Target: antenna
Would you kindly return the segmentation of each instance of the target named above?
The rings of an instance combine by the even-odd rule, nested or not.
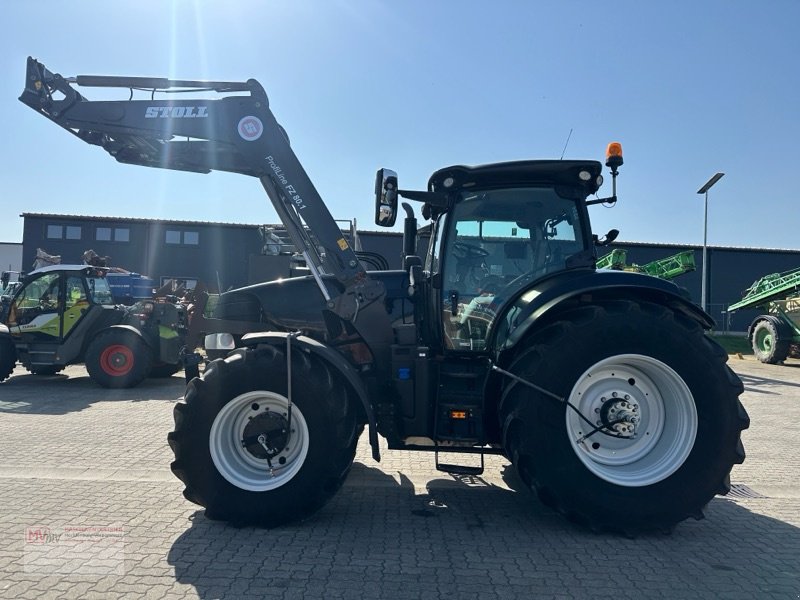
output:
[[[564,155],[571,137],[573,130],[571,127],[566,141],[559,160],[563,160]]]

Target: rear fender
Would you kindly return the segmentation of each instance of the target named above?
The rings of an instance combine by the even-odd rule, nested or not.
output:
[[[380,454],[375,417],[363,382],[355,370],[340,353],[325,345],[307,336],[299,335],[294,338],[293,344],[314,354],[324,361],[336,372],[344,378],[358,397],[361,403],[368,422],[368,434],[374,460],[380,462]],[[245,347],[256,347],[266,344],[286,349],[288,333],[282,332],[260,332],[243,335],[241,345]]]
[[[686,297],[679,287],[672,283],[655,277],[631,272],[611,271],[586,271],[565,272],[537,283],[518,295],[514,301],[510,302],[503,318],[499,320],[500,326],[492,333],[495,337],[493,346],[500,352],[509,350],[525,338],[530,330],[548,321],[561,309],[602,299],[607,300],[620,299],[645,301],[667,306],[697,322],[705,329],[711,329],[714,325],[714,320]]]
[[[94,337],[100,334],[110,330],[122,330],[127,331],[135,335],[141,339],[153,350],[157,350],[157,348],[152,348],[152,344],[148,342],[147,338],[143,335],[141,331],[133,326],[121,324],[116,324],[103,329],[99,330]]]
[[[754,331],[757,324],[762,321],[766,321],[770,322],[774,325],[780,339],[790,340],[794,334],[790,325],[786,323],[779,317],[772,315],[758,315],[751,323],[748,328],[747,335],[747,339],[752,343]]]

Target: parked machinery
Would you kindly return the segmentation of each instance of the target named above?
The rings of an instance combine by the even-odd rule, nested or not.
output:
[[[23,273],[16,271],[3,271],[0,277],[0,322],[3,321],[11,299],[16,291],[22,285]]]
[[[748,339],[758,360],[764,363],[774,364],[783,362],[789,356],[796,357],[800,356],[800,268],[788,272],[769,274],[757,280],[744,292],[742,300],[729,306],[728,312],[750,308],[759,308],[766,313],[755,317],[748,328]]]
[[[629,532],[668,529],[689,516],[699,518],[711,497],[728,492],[730,467],[745,460],[739,434],[750,422],[738,398],[743,385],[725,363],[728,355],[704,333],[714,322],[669,282],[639,274],[596,270],[596,246],[608,240],[592,235],[587,207],[616,201],[616,189],[610,198],[593,198],[602,182],[600,162],[585,160],[528,160],[471,167],[454,165],[434,172],[425,191],[399,190],[397,173],[381,168],[376,178],[376,224],[394,225],[400,196],[422,204],[422,214],[433,225],[430,249],[424,260],[415,253],[416,218],[407,206],[404,270],[367,272],[346,240],[290,147],[288,137],[272,115],[266,93],[258,82],[208,82],[135,77],[59,76],[29,58],[23,102],[88,143],[102,147],[120,162],[198,172],[226,170],[258,178],[311,271],[309,276],[252,286],[222,294],[206,326],[211,334],[242,334],[241,345],[190,381],[183,401],[175,406],[175,429],[168,438],[176,457],[171,470],[186,484],[185,497],[205,507],[208,518],[270,526],[309,516],[333,496],[348,474],[362,428],[367,427],[374,460],[380,460],[379,433],[392,449],[434,452],[438,469],[453,473],[481,473],[482,466],[440,463],[439,453],[504,454],[545,503],[592,528]],[[149,89],[144,100],[90,101],[76,91],[76,85]],[[221,99],[155,99],[162,90],[219,92]],[[622,161],[621,146],[611,144],[606,163],[615,179]],[[479,319],[464,315],[470,306]]]
[[[690,250],[681,252],[671,256],[649,262],[643,265],[633,264],[627,265],[627,251],[623,249],[615,249],[597,260],[597,268],[638,272],[669,280],[673,279],[685,273],[695,270],[694,252]]]
[[[34,375],[54,375],[70,364],[84,363],[92,380],[105,387],[133,387],[148,377],[162,377],[172,375],[182,368],[181,354],[188,327],[185,308],[180,304],[159,299],[140,301],[128,307],[118,305],[113,299],[106,268],[83,265],[66,265],[58,264],[31,271],[10,299],[0,322],[0,382],[8,378],[18,361]]]

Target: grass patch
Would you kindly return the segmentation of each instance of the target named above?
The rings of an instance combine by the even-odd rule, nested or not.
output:
[[[708,334],[717,342],[730,354],[740,353],[744,355],[752,355],[753,353],[752,348],[746,336],[742,336],[719,334]]]

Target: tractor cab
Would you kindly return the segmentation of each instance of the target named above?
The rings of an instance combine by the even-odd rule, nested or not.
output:
[[[567,270],[595,268],[594,244],[585,203],[587,196],[596,192],[602,181],[600,162],[591,161],[545,161],[503,163],[476,167],[452,167],[440,170],[431,177],[427,192],[398,191],[399,195],[423,201],[423,213],[433,220],[432,234],[424,264],[420,272],[429,298],[418,307],[423,311],[431,311],[423,321],[431,324],[423,335],[433,346],[456,352],[482,352],[491,349],[490,339],[501,324],[506,325],[513,316],[505,307],[539,280]],[[376,217],[393,213],[392,196],[385,193],[376,196]],[[389,172],[393,178],[385,182],[390,190],[396,185],[396,174]]]
[[[9,346],[5,352],[9,352],[34,374],[52,374],[81,359],[85,351],[87,342],[95,332],[120,322],[123,315],[114,304],[106,277],[106,269],[81,265],[52,265],[34,271],[26,276],[22,285],[9,301],[0,324],[0,334],[15,348],[12,353]],[[12,359],[5,357],[4,364]]]
[[[94,306],[113,306],[110,288],[105,277],[105,271],[94,267],[58,265],[38,269],[27,276],[23,285],[15,294],[10,302],[5,322],[12,336],[29,338],[42,341],[59,342],[67,338],[75,327]]]

